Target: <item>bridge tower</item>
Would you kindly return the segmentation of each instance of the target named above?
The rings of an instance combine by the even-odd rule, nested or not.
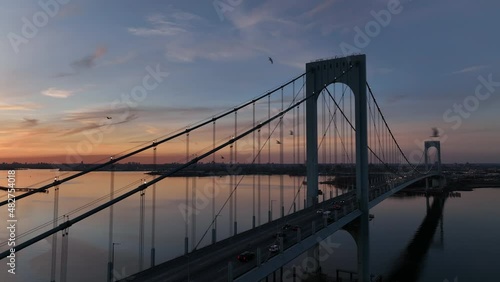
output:
[[[425,166],[426,170],[429,170],[429,161],[428,150],[433,147],[436,148],[437,152],[437,171],[440,175],[441,173],[441,156],[440,141],[436,140],[431,140],[429,141],[425,141],[425,147],[424,151],[425,161]]]
[[[318,202],[318,139],[317,118],[318,98],[323,89],[334,83],[343,83],[350,87],[354,94],[355,103],[356,155],[356,195],[358,208],[362,213],[359,219],[359,235],[357,239],[358,253],[358,274],[362,282],[370,280],[369,264],[369,239],[368,174],[368,151],[367,122],[366,55],[354,55],[352,56],[317,61],[306,64],[306,111],[306,147],[307,159],[306,163],[307,169],[307,206],[315,206]]]
[[[440,141],[436,140],[430,140],[424,142],[424,147],[425,167],[426,171],[430,171],[428,170],[434,165],[429,163],[429,157],[428,150],[433,147],[436,148],[437,152],[437,161],[435,171],[437,171],[439,175],[438,182],[435,186],[433,183],[432,187],[437,186],[441,188],[443,183],[442,181],[441,172],[441,156]],[[426,191],[429,187],[429,178],[426,178]]]

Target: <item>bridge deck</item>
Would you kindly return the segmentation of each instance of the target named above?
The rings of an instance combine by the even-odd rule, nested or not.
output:
[[[314,207],[307,208],[226,239],[192,252],[187,255],[179,257],[133,275],[121,281],[227,281],[228,273],[228,262],[232,262],[233,270],[233,277],[238,281],[258,281],[292,260],[361,215],[361,213],[356,207],[354,190],[321,203]],[[405,182],[398,185],[384,185],[372,187],[370,191],[370,208],[402,189],[430,175],[426,175]],[[271,254],[267,248],[277,240],[272,236],[278,231],[282,231],[282,227],[285,223],[300,227],[300,231],[285,230],[286,237],[283,243],[283,251],[277,254]],[[333,201],[345,200],[342,210],[332,212],[333,219],[328,221],[316,212],[319,207],[325,209],[332,206]],[[253,251],[257,254],[257,249],[261,249],[262,259],[262,264],[257,268],[258,258],[244,264],[236,259],[237,255],[245,251]]]

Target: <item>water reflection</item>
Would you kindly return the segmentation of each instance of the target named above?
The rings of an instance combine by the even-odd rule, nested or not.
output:
[[[495,266],[499,265],[500,248],[497,242],[500,237],[500,208],[500,189],[481,189],[463,194],[462,198],[444,200],[431,197],[428,206],[424,197],[389,198],[370,211],[376,215],[371,224],[372,272],[403,281],[452,281],[457,275],[460,281],[495,281]],[[108,252],[108,212],[102,212],[71,227],[69,241],[68,275],[69,281],[105,281]],[[166,179],[157,185],[157,263],[184,254],[185,222],[180,206],[185,202],[186,177]],[[139,214],[140,200],[137,194],[115,206],[114,213],[115,228],[113,241],[121,244],[115,248],[115,265],[120,276],[131,275],[138,270]],[[110,172],[96,172],[60,186],[60,215],[68,213],[101,197],[105,197],[109,191]],[[0,281],[48,281],[50,276],[51,239],[47,238],[19,253],[19,274],[13,279],[7,275],[5,263],[0,264]],[[19,202],[18,211],[20,232],[24,232],[43,223],[51,222],[53,209],[53,190],[48,194],[37,194]],[[345,230],[334,234],[331,241],[340,245],[323,264],[321,269],[330,277],[334,277],[336,269],[356,270],[356,247],[353,239]],[[197,217],[196,237],[198,242],[211,222],[212,202],[210,198],[213,178],[197,178],[200,213]],[[253,176],[247,176],[240,184],[238,195],[238,232],[252,227]],[[262,207],[259,213],[263,223],[267,222],[269,199],[279,199],[279,176],[267,177],[261,177],[262,187]],[[45,179],[53,180],[54,172],[28,170],[19,172],[17,186],[28,187]],[[293,210],[293,195],[298,183],[302,183],[302,177],[285,177],[285,212]],[[117,190],[143,178],[145,174],[138,172],[116,172],[115,185]],[[149,265],[151,204],[151,194],[148,190],[146,196],[145,265]],[[226,207],[218,219],[217,240],[228,236],[233,225]],[[218,209],[227,198],[230,189],[217,185],[215,202]],[[329,187],[322,186],[326,200],[332,194],[341,194],[342,190],[331,191]],[[8,235],[5,228],[0,228],[0,238],[3,242]],[[297,207],[303,207],[304,194],[299,194]],[[228,178],[216,178],[221,185],[229,183]],[[279,214],[278,203],[274,202],[274,215]],[[201,244],[210,244],[211,238],[207,235]],[[0,210],[0,220],[5,222],[5,212]],[[446,212],[446,225],[442,224],[442,212]],[[440,234],[437,246],[431,241]],[[445,246],[443,241],[444,233],[448,234]],[[268,184],[272,187],[270,196],[268,192]]]
[[[443,212],[447,196],[439,196],[437,197],[433,197],[432,205],[429,205],[429,196],[426,200],[427,206],[427,214],[410,242],[395,264],[386,281],[407,281],[409,282],[418,281],[428,251],[433,241],[434,235],[440,222],[441,222],[441,244],[444,239],[444,232],[442,228]]]

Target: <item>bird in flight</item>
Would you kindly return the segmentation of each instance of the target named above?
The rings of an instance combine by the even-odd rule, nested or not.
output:
[[[274,63],[272,58],[270,57],[268,57],[269,60],[272,65]]]
[[[108,119],[112,119],[113,118],[109,116],[105,117]]]
[[[278,144],[280,144],[282,143],[278,140],[276,140],[277,145]]]

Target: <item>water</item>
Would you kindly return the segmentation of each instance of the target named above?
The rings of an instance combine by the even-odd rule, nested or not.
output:
[[[403,264],[408,266],[401,281],[441,282],[450,281],[499,281],[500,249],[498,242],[500,235],[500,188],[482,188],[467,192],[461,192],[461,198],[449,198],[445,201],[442,215],[429,213],[425,226],[434,228],[421,228],[427,213],[426,199],[422,197],[389,198],[370,211],[376,218],[370,222],[371,266],[371,273],[386,278]],[[333,253],[327,252],[324,248],[320,248],[320,265],[327,278],[335,278],[337,269],[356,271],[357,264],[356,244],[352,236],[346,231],[342,230],[329,237],[326,241],[333,248]],[[285,269],[289,275],[287,281],[291,281],[291,266],[301,269],[306,265],[307,255],[302,255]],[[302,278],[313,277],[303,273]],[[431,238],[427,243],[425,236]],[[431,208],[433,201],[431,197],[430,202]],[[419,238],[414,242],[413,238]],[[344,274],[344,278],[349,276]]]
[[[418,266],[419,270],[410,281],[459,281],[498,281],[495,270],[500,264],[500,246],[496,243],[500,235],[500,210],[497,204],[500,200],[500,189],[489,189],[485,188],[463,193],[461,198],[449,198],[444,204],[443,220],[438,222],[429,247]],[[161,262],[183,254],[185,230],[185,200],[186,186],[196,186],[197,205],[196,230],[188,229],[189,248],[198,243],[202,246],[210,242],[211,231],[201,240],[211,221],[212,215],[212,188],[215,183],[215,193],[216,213],[229,195],[229,177],[215,178],[189,178],[179,177],[166,180],[157,185],[156,232],[156,261]],[[390,198],[371,210],[376,218],[370,223],[371,241],[371,271],[375,274],[387,275],[397,267],[404,252],[427,214],[426,200],[422,197]],[[109,208],[71,227],[69,233],[68,281],[105,281],[108,255]],[[114,207],[114,227],[113,242],[119,243],[115,248],[115,278],[123,278],[138,271],[139,235],[139,213],[140,197],[137,193]],[[16,253],[16,275],[8,275],[6,263],[0,264],[0,281],[48,281],[50,277],[52,239],[50,237]],[[59,215],[69,214],[77,208],[101,198],[106,201],[110,188],[110,172],[95,172],[60,186]],[[18,243],[32,236],[20,238],[20,234],[44,223],[49,223],[42,231],[48,230],[52,225],[54,191],[47,194],[38,194],[17,202],[16,208]],[[353,238],[345,231],[339,231],[328,239],[332,253],[322,250],[322,269],[329,277],[334,277],[336,269],[356,270],[356,246]],[[253,176],[235,177],[235,183],[241,180],[236,197],[238,228],[240,232],[252,227]],[[261,223],[266,223],[270,206],[268,186],[270,182],[274,219],[280,214],[280,176],[260,176],[262,203],[260,217]],[[16,180],[17,187],[25,187],[45,180],[52,181],[58,172],[46,170],[18,170]],[[151,206],[152,190],[146,191],[144,265],[150,266],[151,232]],[[303,178],[283,176],[285,214],[293,210],[293,192],[302,182]],[[150,177],[140,172],[116,172],[114,186],[116,191],[135,181],[134,188],[144,178]],[[218,239],[227,238],[231,226],[228,201],[217,221]],[[4,242],[9,234],[6,228],[0,228],[0,242]],[[2,207],[5,211],[0,212],[0,221],[7,225],[7,207]],[[343,191],[322,187],[328,199],[330,190],[334,195]],[[292,264],[300,265],[307,255],[303,255],[295,260],[285,271],[289,270]],[[297,198],[297,208],[302,207],[303,190]],[[0,181],[6,181],[7,172],[0,170]],[[61,251],[61,236],[58,240],[58,251]],[[82,210],[88,210],[97,205],[92,205]],[[424,244],[417,242],[413,244],[420,247]],[[193,230],[197,240],[192,240]],[[69,215],[74,218],[80,212]],[[57,262],[60,266],[60,253]],[[193,193],[190,187],[189,196]],[[193,219],[191,214],[187,219]]]

